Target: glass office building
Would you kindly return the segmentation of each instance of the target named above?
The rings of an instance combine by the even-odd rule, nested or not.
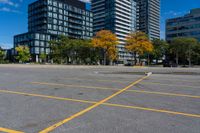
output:
[[[38,61],[38,55],[42,53],[50,54],[50,50],[48,42],[55,39],[60,35],[64,35],[73,38],[88,39],[92,37],[93,35],[93,17],[92,13],[88,10],[86,8],[86,3],[76,0],[39,0],[29,5],[28,10],[28,32],[23,34],[17,35],[14,38],[14,47],[18,46],[19,45],[26,45],[30,47],[31,52],[33,61],[39,62]]]
[[[160,0],[137,0],[137,30],[144,32],[148,35],[151,40],[156,39],[160,39]]]
[[[179,17],[171,19],[166,20],[166,39],[167,41],[171,41],[173,38],[180,37],[192,37],[198,39],[200,42],[200,8],[196,9],[193,9],[187,14],[181,17]]]
[[[122,62],[130,60],[133,60],[133,55],[126,51],[124,46],[126,37],[130,32],[135,31],[136,31],[136,9],[137,9],[135,0],[92,0],[91,3],[92,3],[93,23],[94,28],[93,26],[94,33],[95,33],[103,29],[109,30],[116,34],[118,39],[119,39],[119,43],[118,47],[119,53],[119,61]]]

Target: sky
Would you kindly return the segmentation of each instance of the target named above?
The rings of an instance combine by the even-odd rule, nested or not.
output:
[[[27,12],[28,4],[37,0],[0,0],[0,46],[4,48],[9,48],[13,47],[13,37],[14,35],[23,33],[28,31],[28,27]],[[164,40],[165,34],[165,19],[181,16],[187,13],[193,8],[200,8],[200,0],[161,0],[161,38],[163,38]],[[88,2],[91,0],[81,0],[84,1]]]

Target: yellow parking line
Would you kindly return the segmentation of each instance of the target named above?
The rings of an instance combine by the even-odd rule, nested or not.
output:
[[[116,96],[122,93],[127,90],[133,86],[137,84],[148,77],[150,76],[145,76],[136,81],[132,83],[126,87],[120,90],[106,98],[102,100],[87,108],[67,118],[49,127],[48,127],[40,132],[38,133],[47,133],[64,124],[84,114],[95,108],[111,99]]]
[[[69,87],[82,88],[95,89],[93,88],[97,89],[110,90],[114,90],[112,89],[116,90],[117,89],[105,87],[95,87],[97,86],[93,87],[95,86],[90,86],[76,85],[70,85],[64,84],[54,83],[40,82],[29,82],[32,84],[46,85],[49,86],[58,86]]]
[[[160,95],[171,96],[184,97],[193,98],[200,99],[200,96],[194,95],[181,94],[177,93],[168,93],[162,92],[150,91],[136,90],[127,90],[127,92],[133,92],[138,93],[151,94]]]
[[[192,114],[180,112],[166,110],[162,110],[158,109],[148,108],[136,106],[131,106],[118,104],[106,103],[102,103],[102,105],[108,106],[112,106],[116,107],[125,108],[141,110],[143,110],[155,112],[166,113],[176,115],[180,115],[184,116],[200,118],[200,114]],[[59,100],[64,101],[69,101],[83,103],[90,104],[94,104],[98,103],[95,101],[91,101],[75,99],[59,97],[46,95],[36,94],[20,92],[4,90],[0,90],[0,93],[14,94],[19,95],[30,96],[43,98]],[[0,132],[2,130],[1,128]]]
[[[13,133],[24,133],[24,132],[12,130],[10,129],[0,127],[0,132]]]
[[[181,94],[175,93],[167,93],[163,92],[151,91],[135,90],[126,90],[126,92],[138,93],[151,94],[157,95],[170,96],[184,97],[193,98],[200,99],[200,96],[194,95]],[[81,88],[93,89],[108,90],[117,91],[120,89],[101,87],[91,86],[87,86],[71,85],[61,84],[53,83],[37,82],[31,82],[34,84],[46,85],[51,86],[60,86],[73,87],[78,88],[82,87]]]
[[[170,86],[174,87],[172,86],[177,87],[183,87],[192,88],[196,88],[200,89],[200,87],[198,86],[192,86],[182,85],[168,84],[161,83],[155,82],[144,82],[140,84],[154,84],[166,86]]]
[[[151,78],[151,80],[155,80],[164,81],[170,81],[170,82],[174,81],[179,82],[192,83],[198,83],[200,81],[193,81],[181,79],[180,80],[174,79],[161,79]]]
[[[104,105],[113,106],[127,108],[135,109],[139,110],[150,111],[154,112],[165,113],[175,115],[180,115],[189,117],[200,118],[200,114],[193,114],[181,112],[172,111],[166,110],[162,109],[164,110],[158,109],[149,108],[134,106],[129,106],[125,105],[115,104],[106,103],[102,105]]]
[[[78,80],[82,80],[87,81],[85,80],[90,81],[94,81],[105,82],[109,82],[120,83],[124,83],[131,82],[133,81],[123,80],[115,80],[105,79],[107,80],[99,79],[85,78],[64,78],[62,79],[67,79]]]
[[[79,100],[75,99],[65,98],[53,96],[46,95],[36,94],[30,93],[20,92],[12,91],[4,90],[0,90],[0,93],[4,93],[13,94],[22,95],[29,96],[38,97],[50,99],[61,100],[68,101],[79,102],[92,104],[97,102],[88,101],[84,100]]]

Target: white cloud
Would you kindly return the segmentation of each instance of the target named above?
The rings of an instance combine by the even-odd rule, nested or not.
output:
[[[21,13],[17,10],[14,10],[7,7],[2,7],[4,8],[0,8],[0,11],[6,12],[19,13]]]
[[[13,2],[10,0],[0,0],[0,4],[5,4],[11,6],[16,7],[20,6],[18,4]]]

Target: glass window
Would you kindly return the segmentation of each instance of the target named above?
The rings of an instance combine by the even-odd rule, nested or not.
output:
[[[39,41],[39,34],[35,34],[35,39],[38,39]]]
[[[55,0],[53,3],[53,6],[57,6],[57,2]]]
[[[39,46],[39,41],[35,41],[35,46]]]
[[[39,47],[35,47],[35,54],[39,54]]]
[[[40,43],[41,48],[42,47],[44,47],[44,42],[42,40]]]

